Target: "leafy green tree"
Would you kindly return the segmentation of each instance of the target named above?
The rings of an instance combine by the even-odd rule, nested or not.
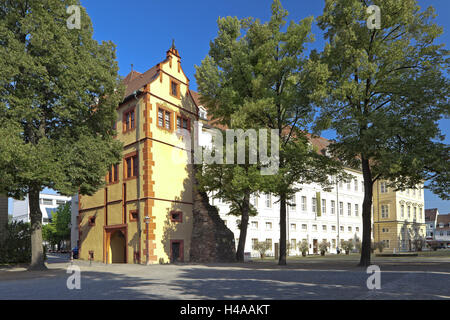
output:
[[[29,270],[45,269],[42,245],[42,214],[39,207],[39,192],[46,187],[56,190],[65,195],[80,194],[92,194],[103,185],[105,176],[111,165],[119,161],[122,145],[113,138],[112,124],[116,119],[116,107],[122,99],[122,87],[118,85],[118,67],[115,55],[115,46],[110,42],[99,43],[93,39],[92,23],[78,0],[20,0],[14,1],[0,0],[0,173],[0,192],[7,192],[10,197],[21,198],[28,194],[30,206],[32,258]],[[81,11],[80,29],[69,29],[66,24],[69,17],[65,9],[70,5],[78,5]]]
[[[49,242],[52,246],[57,245],[58,249],[61,247],[61,242],[65,241],[70,240],[70,236],[71,230],[69,226],[71,219],[71,207],[70,203],[66,203],[66,204],[59,206],[53,214],[52,221],[46,225],[44,225],[42,229],[43,239]]]
[[[364,180],[363,225],[363,239],[360,266],[370,265],[371,231],[371,208],[374,182],[381,179],[389,181],[391,187],[400,189],[412,188],[431,178],[430,188],[444,198],[449,198],[448,174],[449,170],[449,147],[442,142],[444,138],[438,127],[438,121],[449,112],[448,96],[450,85],[443,72],[448,66],[448,51],[435,43],[435,39],[444,31],[433,22],[434,8],[429,8],[421,12],[416,0],[342,0],[326,0],[323,15],[317,19],[327,42],[320,60],[327,65],[329,73],[327,98],[322,101],[322,113],[317,123],[319,128],[333,128],[337,133],[336,143],[330,147],[331,152],[347,163],[362,167]],[[381,11],[381,28],[368,28],[367,21],[370,15],[367,11],[368,5],[377,5]],[[313,60],[319,60],[319,56],[314,51],[311,56]]]
[[[237,261],[244,262],[244,252],[248,226],[250,216],[257,216],[257,210],[250,202],[250,195],[256,195],[259,189],[259,185],[261,178],[259,170],[256,166],[247,164],[240,165],[226,164],[205,164],[198,170],[197,179],[200,189],[214,195],[214,198],[217,198],[230,205],[230,210],[228,214],[240,217],[239,234],[239,241],[236,253],[236,257]]]
[[[232,128],[276,129],[280,143],[279,150],[279,168],[278,173],[268,176],[261,188],[265,192],[271,192],[280,199],[280,247],[279,264],[286,265],[286,207],[288,200],[297,190],[295,183],[306,183],[314,181],[328,186],[328,174],[337,173],[336,163],[310,147],[305,134],[314,117],[314,102],[325,93],[325,80],[328,74],[325,66],[304,57],[305,45],[313,40],[310,30],[313,18],[309,17],[297,23],[292,21],[284,32],[287,13],[282,7],[280,1],[275,0],[272,5],[272,15],[269,22],[263,24],[257,19],[249,18],[240,20],[235,17],[218,18],[218,37],[211,42],[209,54],[195,72],[202,103],[208,108],[208,112],[217,122]]]

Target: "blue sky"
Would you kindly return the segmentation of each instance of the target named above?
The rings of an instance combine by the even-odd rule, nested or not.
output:
[[[144,72],[165,58],[165,53],[171,45],[173,38],[181,56],[183,69],[190,80],[191,89],[196,90],[197,86],[195,82],[195,65],[199,65],[209,51],[209,42],[215,38],[217,33],[217,17],[236,16],[240,18],[251,16],[265,21],[270,18],[270,10],[271,0],[221,0],[217,1],[197,0],[186,1],[136,0],[81,0],[82,4],[86,9],[93,23],[94,31],[94,38],[99,41],[110,40],[116,44],[120,75],[125,76],[130,72],[132,63],[137,71]],[[287,19],[297,21],[309,16],[318,17],[322,12],[325,1],[317,0],[282,0],[283,7],[290,13]],[[450,23],[450,0],[419,0],[419,4],[424,8],[431,5],[435,8],[438,15],[436,20],[438,24],[444,27],[445,32],[438,42],[449,44]],[[432,208],[437,207],[441,213],[450,213],[450,201],[443,201],[428,191],[425,191],[425,208]],[[312,31],[315,35],[316,41],[310,48],[322,48],[324,42],[319,28],[315,24]],[[442,130],[447,135],[446,143],[450,142],[450,120],[445,120],[440,123]],[[333,138],[333,132],[326,132],[322,134],[327,138]]]

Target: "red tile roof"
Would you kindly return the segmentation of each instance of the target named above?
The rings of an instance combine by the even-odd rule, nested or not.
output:
[[[125,98],[132,94],[133,94],[133,92],[138,90],[145,86],[145,85],[149,83],[159,74],[157,66],[154,66],[154,67],[142,74],[142,73],[136,71],[132,71],[124,78],[123,83],[125,84],[126,88],[124,96]]]
[[[432,208],[434,209],[425,209],[425,221],[435,221],[437,212],[438,212],[437,208]]]
[[[439,214],[437,218],[437,224],[442,223],[445,225],[449,225],[450,223],[450,214],[444,214],[446,215],[440,214]]]

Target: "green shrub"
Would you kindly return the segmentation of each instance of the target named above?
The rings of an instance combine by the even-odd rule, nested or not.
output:
[[[298,246],[299,250],[302,254],[303,256],[307,256],[306,255],[309,250],[309,245],[307,241],[304,240],[300,242],[299,241]]]
[[[262,260],[264,258],[267,251],[271,249],[271,245],[269,242],[265,241],[257,241],[253,246],[253,248],[254,250],[259,252]]]
[[[31,231],[29,223],[25,223],[20,221],[21,222],[12,222],[7,225],[5,234],[0,244],[0,263],[14,264],[19,263],[31,263]]]

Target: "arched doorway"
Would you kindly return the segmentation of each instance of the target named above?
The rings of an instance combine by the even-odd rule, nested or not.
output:
[[[122,231],[121,230],[117,230],[111,234],[110,239],[110,246],[109,250],[110,256],[110,262],[113,263],[126,263],[126,240],[124,235]]]

